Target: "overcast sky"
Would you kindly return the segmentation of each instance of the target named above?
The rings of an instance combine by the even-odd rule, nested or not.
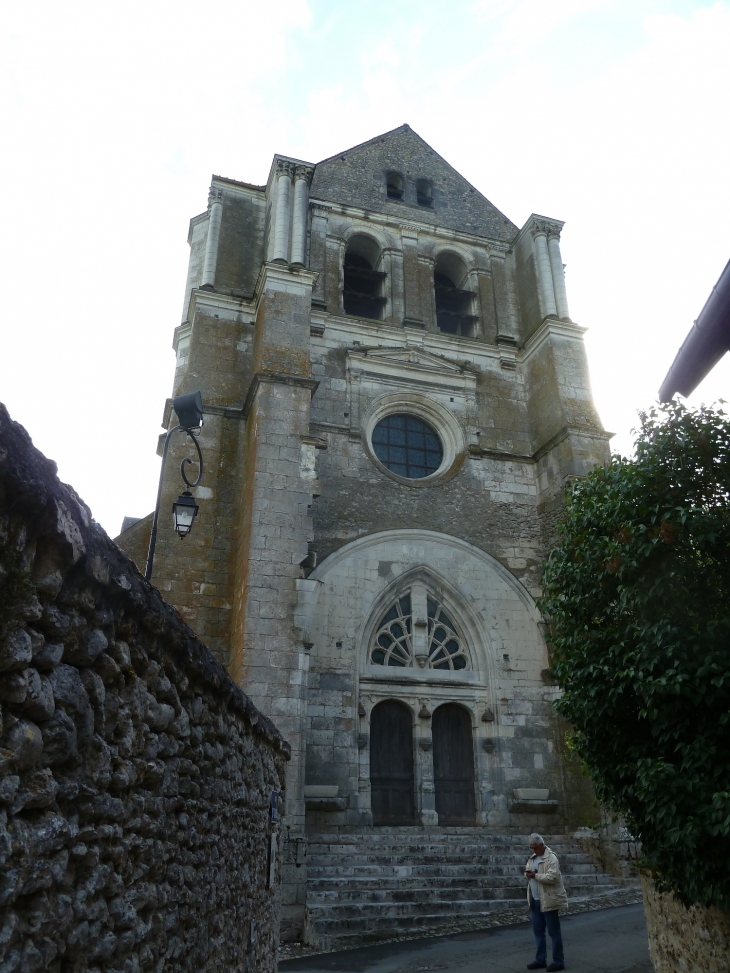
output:
[[[0,45],[2,343],[0,347],[0,398],[114,537],[125,514],[142,516],[153,508],[160,463],[154,449],[174,371],[173,330],[180,321],[187,256],[188,220],[205,209],[211,173],[263,184],[275,151],[314,162],[406,122],[519,226],[534,212],[566,221],[562,242],[572,318],[584,326],[596,403],[619,451],[628,451],[637,410],[651,404],[675,353],[730,256],[728,97],[730,93],[730,3],[693,0],[292,0],[257,2],[128,0],[124,3],[23,1],[3,10]],[[730,368],[726,358],[691,399],[698,402],[730,395]]]

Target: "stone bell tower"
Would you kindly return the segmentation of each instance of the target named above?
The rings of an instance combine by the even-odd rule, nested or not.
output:
[[[293,746],[288,783],[282,929],[287,939],[303,935],[307,897],[307,849],[328,833],[368,835],[405,827],[441,833],[460,826],[477,835],[571,828],[582,822],[593,799],[561,760],[563,732],[551,708],[555,694],[536,596],[565,482],[608,459],[608,438],[592,404],[581,328],[569,315],[560,244],[563,223],[534,214],[520,230],[406,125],[316,164],[276,155],[264,187],[214,176],[207,210],[190,222],[191,253],[182,320],[173,337],[177,360],[173,394],[201,390],[206,419],[200,440],[207,468],[196,494],[201,511],[184,545],[161,530],[153,580]],[[117,543],[143,561],[148,519],[123,532]],[[174,462],[169,462],[163,504],[178,490]],[[311,899],[309,935],[316,935],[316,902]],[[175,421],[167,404],[164,427]]]

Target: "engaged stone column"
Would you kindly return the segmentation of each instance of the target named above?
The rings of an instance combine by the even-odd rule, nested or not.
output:
[[[562,319],[570,320],[568,306],[563,264],[560,250],[558,230],[553,229],[548,236],[548,247],[557,314]]]
[[[308,212],[308,186],[312,171],[309,167],[297,166],[295,170],[294,199],[294,208],[292,230],[291,263],[304,266],[306,253],[307,218]]]
[[[290,197],[291,185],[291,164],[280,159],[277,163],[277,187],[274,242],[274,248],[272,260],[288,262],[289,252]]]
[[[553,281],[547,242],[548,227],[543,222],[536,222],[532,230],[535,250],[536,268],[542,312],[542,317],[557,316],[557,310],[553,285]]]
[[[208,200],[209,222],[203,266],[201,287],[213,288],[214,284],[219,244],[220,232],[222,217],[222,209],[223,191],[211,187]]]

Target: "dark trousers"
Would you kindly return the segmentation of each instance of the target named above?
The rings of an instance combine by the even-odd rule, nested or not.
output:
[[[533,899],[531,903],[531,912],[532,926],[536,944],[536,952],[535,961],[539,963],[546,963],[547,959],[546,929],[551,938],[552,948],[552,963],[563,966],[564,962],[563,945],[558,910],[540,912],[540,902]]]

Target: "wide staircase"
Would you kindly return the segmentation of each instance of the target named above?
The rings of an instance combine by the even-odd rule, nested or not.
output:
[[[307,888],[309,940],[323,950],[341,949],[384,940],[449,934],[527,918],[524,868],[529,852],[527,835],[487,835],[479,828],[446,828],[434,833],[410,827],[360,833],[328,833],[308,835]],[[545,836],[546,843],[558,856],[572,911],[624,903],[628,882],[605,874],[591,857],[570,836]]]

